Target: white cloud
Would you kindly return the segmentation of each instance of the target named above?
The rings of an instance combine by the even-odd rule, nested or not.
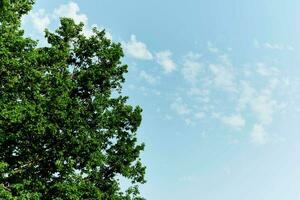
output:
[[[282,99],[281,90],[289,85],[289,81],[284,78],[282,73],[278,69],[263,62],[251,64],[247,63],[242,67],[234,66],[226,53],[224,54],[210,43],[208,45],[209,51],[215,54],[215,60],[211,61],[206,65],[205,58],[201,58],[205,62],[200,62],[200,56],[199,54],[194,54],[190,53],[190,56],[184,57],[184,65],[181,72],[186,80],[196,81],[196,83],[191,85],[185,92],[191,100],[188,107],[193,113],[193,118],[195,121],[206,116],[211,119],[216,120],[239,131],[247,126],[253,127],[251,134],[251,140],[262,144],[266,142],[266,135],[265,128],[271,124],[276,119],[273,117],[289,105]],[[227,111],[233,109],[235,114],[230,115]],[[222,90],[222,99],[219,99],[220,89]],[[185,89],[182,87],[181,92]]]
[[[214,77],[213,80],[214,80],[214,84],[218,87],[228,91],[234,92],[236,91],[236,87],[234,83],[234,78],[233,71],[228,67],[226,68],[220,65],[216,64],[210,64],[209,67]]]
[[[286,108],[289,104],[282,92],[283,88],[288,88],[290,83],[279,69],[263,62],[240,64],[242,66],[235,66],[228,55],[223,53],[211,44],[208,43],[209,51],[214,53],[213,60],[208,61],[204,58],[197,54],[190,53],[189,55],[184,57],[183,67],[181,70],[183,77],[188,81],[197,82],[189,86],[191,88],[179,87],[178,91],[185,93],[189,99],[188,106],[180,101],[176,102],[172,105],[173,109],[181,113],[185,113],[185,118],[191,115],[194,122],[205,117],[218,122],[229,126],[238,131],[246,129],[246,125],[253,128],[249,133],[253,142],[261,144],[266,143],[267,138],[267,134],[265,130],[276,118],[275,117]],[[232,114],[228,113],[229,110],[234,110]],[[220,89],[222,92],[220,95]]]
[[[131,35],[130,41],[126,42],[128,43],[123,43],[123,45],[127,54],[132,57],[137,59],[146,60],[152,60],[153,58],[152,54],[151,53],[147,48],[146,44],[142,43],[144,42],[137,41],[136,37],[135,35]]]
[[[278,107],[278,102],[269,95],[262,94],[257,96],[251,101],[251,107],[253,111],[253,112],[257,114],[259,119],[262,124],[268,124],[272,122],[273,114],[277,109]]]
[[[93,34],[94,36],[93,28],[97,28],[97,30],[105,30],[105,37],[111,40],[112,40],[113,37],[112,36],[111,32],[106,29],[103,27],[96,25],[98,24],[94,24],[89,27],[85,26],[83,30],[83,34],[88,37],[92,36]]]
[[[36,12],[33,12],[29,14],[29,17],[34,27],[39,33],[43,33],[45,29],[49,26],[51,22],[50,18],[46,13],[44,9],[41,9]]]
[[[140,77],[150,84],[155,84],[157,81],[157,79],[153,76],[144,71],[141,71],[140,73]]]
[[[185,103],[183,103],[181,98],[177,98],[176,101],[171,104],[171,109],[175,111],[177,114],[181,115],[185,115],[190,113],[191,111]]]
[[[22,19],[22,23],[26,23],[30,22],[33,26],[39,33],[43,33],[46,27],[47,29],[53,21],[58,21],[60,17],[66,17],[71,18],[76,22],[74,23],[79,24],[81,22],[85,23],[84,24],[83,31],[82,31],[85,36],[89,37],[93,35],[94,34],[92,30],[95,26],[98,30],[103,30],[104,28],[95,24],[91,26],[89,26],[87,14],[80,13],[80,9],[77,3],[71,2],[67,4],[63,4],[56,8],[55,8],[53,12],[48,13],[43,9],[37,10],[39,11],[28,13],[30,14],[26,16]],[[108,39],[112,39],[112,36],[110,32],[106,30],[105,32]]]
[[[237,103],[236,110],[239,111],[249,108],[257,118],[259,120],[260,124],[269,124],[272,122],[274,113],[282,108],[282,106],[273,96],[273,90],[275,90],[277,85],[278,85],[278,80],[276,79],[271,79],[268,85],[263,89],[259,91],[250,86],[249,83],[245,82],[245,81],[241,83],[242,87]]]
[[[264,63],[257,63],[257,67],[256,71],[259,75],[268,77],[277,75],[279,72],[277,71],[279,70],[273,67],[269,67]]]
[[[189,118],[185,118],[184,120],[186,124],[186,125],[191,126],[191,125],[195,125],[194,121],[193,120]]]
[[[219,53],[219,49],[216,47],[210,42],[207,43],[207,47],[209,51],[209,52],[214,53]]]
[[[256,92],[256,90],[252,87],[251,87],[249,83],[245,81],[241,81],[241,86],[240,95],[238,99],[236,108],[238,112],[239,111],[244,110],[250,103],[255,96]]]
[[[54,14],[59,17],[66,17],[71,18],[77,23],[83,22],[85,24],[89,23],[88,22],[88,17],[84,14],[79,13],[80,9],[78,5],[79,4],[73,3],[75,2],[71,2],[68,4],[60,5],[59,7],[54,10]]]
[[[231,62],[227,54],[221,54],[223,55],[219,55],[218,57],[221,62],[222,65],[228,67],[232,66]]]
[[[170,73],[176,69],[176,65],[172,59],[171,60],[172,52],[168,50],[164,51],[163,51],[156,53],[156,59],[157,63],[161,65],[163,68],[165,73]]]
[[[200,72],[202,67],[202,63],[200,61],[201,55],[190,52],[189,54],[185,56],[183,65],[182,72],[183,75],[186,80],[192,83],[194,83],[197,81],[197,77]]]
[[[198,119],[203,119],[205,117],[205,113],[203,112],[198,112],[195,114],[195,118]]]
[[[238,114],[234,114],[234,115],[227,116],[223,116],[221,119],[223,123],[228,125],[236,129],[240,129],[244,127],[245,125],[245,120],[242,116]]]
[[[264,87],[259,90],[252,87],[247,83],[243,82],[242,84],[242,88],[240,96],[238,101],[237,110],[241,110],[246,109],[248,105],[249,107],[256,116],[260,123],[261,124],[270,124],[273,120],[273,116],[276,112],[281,110],[285,107],[285,103],[279,101],[274,95],[274,90],[275,92],[280,84],[280,80],[274,77],[270,77],[265,80],[267,83]]]
[[[267,134],[263,126],[259,124],[255,124],[253,127],[252,131],[250,137],[251,135],[251,140],[253,143],[262,145],[266,143],[267,135]]]
[[[204,89],[202,89],[192,86],[194,87],[191,87],[188,91],[188,95],[193,96],[199,97],[200,96],[201,98],[206,97],[208,97],[209,93],[210,95],[210,90],[208,88]]]
[[[294,49],[294,47],[290,45],[275,43],[266,42],[262,43],[255,39],[254,42],[254,46],[257,48],[261,48],[273,50],[277,50],[282,51],[284,50],[289,51],[293,51]]]
[[[77,3],[73,2],[69,2],[71,3],[61,5],[53,11],[53,18],[64,17],[72,18],[76,24],[80,24],[78,23],[82,22],[84,23],[83,31],[83,34],[89,37],[93,35],[93,33],[92,29],[95,27],[102,30],[104,28],[102,27],[98,27],[98,25],[94,24],[91,26],[89,26],[87,14],[80,13],[80,9]],[[110,32],[106,30],[106,36],[108,39],[112,39],[112,36]]]

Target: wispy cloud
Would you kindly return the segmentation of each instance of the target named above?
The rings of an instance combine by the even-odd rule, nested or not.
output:
[[[279,70],[273,67],[270,67],[268,66],[264,63],[257,63],[256,71],[259,75],[264,76],[270,77],[271,76],[275,76],[279,74]]]
[[[72,18],[77,24],[81,22],[85,23],[84,24],[83,31],[84,35],[89,36],[93,35],[93,33],[92,29],[95,27],[99,29],[105,29],[102,27],[100,27],[96,24],[94,24],[90,26],[89,23],[88,18],[86,14],[80,12],[80,9],[78,4],[74,2],[70,2],[67,4],[63,4],[56,8],[53,13],[54,17],[65,17]],[[106,30],[106,37],[110,39],[112,39],[112,36],[110,32]]]
[[[221,117],[221,119],[223,123],[232,127],[235,129],[240,129],[244,127],[246,122],[245,123],[245,119],[239,114],[233,114],[235,115],[225,116]]]
[[[199,74],[203,65],[200,60],[201,56],[200,54],[195,54],[197,53],[190,52],[184,57],[184,61],[182,70],[181,71],[184,78],[188,81],[192,83],[195,83],[197,80]]]
[[[260,48],[274,50],[285,51],[283,50],[289,51],[293,51],[294,49],[295,48],[291,45],[289,45],[277,43],[264,42],[262,43],[255,39],[254,40],[254,45],[256,48]]]
[[[140,72],[140,77],[148,83],[153,85],[154,84],[157,82],[157,78],[156,78],[143,70]]]
[[[210,51],[213,55],[214,59],[204,57],[194,53],[184,57],[185,61],[181,73],[183,77],[189,84],[191,80],[196,83],[191,85],[189,89],[181,92],[180,101],[173,102],[173,110],[177,109],[181,114],[186,113],[192,114],[189,120],[195,122],[206,120],[228,126],[239,132],[247,132],[251,137],[251,142],[259,144],[264,144],[268,142],[267,137],[267,131],[269,127],[274,120],[275,115],[281,112],[285,108],[286,104],[281,93],[282,89],[278,89],[286,86],[286,80],[278,68],[263,61],[250,64],[244,64],[237,66],[234,65],[228,55],[212,46]],[[253,128],[249,132],[249,127]]]
[[[58,16],[59,17],[68,17],[74,19],[75,23],[77,23],[84,22],[82,23],[86,24],[88,23],[88,19],[87,15],[83,14],[84,13],[79,13],[80,9],[77,3],[71,2],[70,3],[61,5],[57,8],[54,11],[54,15]]]
[[[96,25],[98,24],[89,25],[89,21],[87,15],[83,13],[80,12],[80,8],[78,4],[74,2],[68,2],[70,3],[60,5],[51,12],[47,13],[45,9],[41,9],[35,12],[35,11],[31,12],[27,17],[26,15],[23,21],[25,23],[32,23],[33,27],[39,32],[37,33],[43,33],[45,29],[49,27],[51,23],[57,21],[62,17],[66,17],[71,18],[78,24],[83,21],[84,25],[83,30],[83,34],[89,37],[94,34],[93,33],[92,29],[95,27],[99,29],[104,29],[103,27]],[[112,40],[112,36],[110,32],[106,30],[106,37]]]
[[[127,54],[132,57],[136,59],[145,60],[152,60],[153,58],[152,54],[148,49],[146,44],[140,41],[138,41],[135,35],[131,35],[130,40],[127,42],[123,43],[123,45]]]
[[[231,68],[222,66],[223,65],[215,64],[211,64],[210,63],[209,68],[213,75],[213,79],[215,86],[216,86],[223,89],[228,91],[235,92],[236,90],[236,86],[234,82],[235,76],[234,78],[234,74]]]
[[[34,27],[39,33],[43,33],[46,28],[50,25],[51,21],[51,16],[48,15],[44,9],[39,9],[38,11],[30,13],[30,14],[26,17],[30,19]]]
[[[266,144],[267,140],[267,134],[263,126],[259,124],[255,124],[253,127],[252,131],[250,135],[251,137],[251,141],[256,144],[260,144],[261,145]]]
[[[171,109],[175,111],[178,115],[185,115],[190,113],[191,111],[187,104],[182,101],[182,98],[178,97],[171,105]]]
[[[207,48],[209,52],[214,53],[219,53],[219,50],[213,43],[209,42],[207,44]]]
[[[176,68],[176,64],[175,63],[172,59],[171,56],[172,58],[172,52],[168,50],[164,51],[161,51],[155,54],[157,63],[162,66],[165,73],[169,73],[173,72]]]

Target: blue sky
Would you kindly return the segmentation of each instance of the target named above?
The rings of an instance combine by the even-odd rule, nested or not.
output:
[[[86,23],[84,31],[88,36],[92,26],[107,29],[107,36],[122,44],[126,55],[123,61],[129,65],[129,70],[124,87],[124,94],[130,96],[130,104],[141,105],[144,110],[142,126],[139,130],[139,140],[146,143],[146,148],[142,155],[143,160],[147,167],[147,183],[141,187],[142,194],[149,200],[165,199],[176,200],[188,199],[193,200],[203,199],[208,200],[291,200],[300,199],[299,185],[300,181],[300,159],[299,130],[300,98],[299,94],[300,84],[299,54],[300,38],[300,2],[293,0],[280,1],[276,0],[209,0],[163,1],[155,0],[149,1],[131,0],[127,1],[105,0],[73,1],[55,0],[47,1],[37,0],[34,10],[22,21],[27,34],[40,40],[41,45],[45,44],[42,38],[44,28],[54,29],[58,24],[58,18],[62,16],[73,17],[77,22],[82,21]]]

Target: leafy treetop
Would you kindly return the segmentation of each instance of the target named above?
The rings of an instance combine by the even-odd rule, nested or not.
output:
[[[127,104],[128,97],[121,95],[122,84],[125,80],[124,75],[127,71],[127,66],[121,63],[123,52],[120,44],[111,41],[105,37],[105,31],[93,30],[94,34],[89,38],[82,34],[83,24],[75,24],[72,19],[62,18],[60,27],[54,32],[45,31],[45,36],[50,46],[45,47],[37,47],[37,42],[24,36],[24,32],[20,27],[21,16],[30,11],[34,0],[0,0],[0,152],[0,199],[31,199],[36,200],[43,199],[47,200],[54,199],[59,200],[66,199],[141,200],[137,184],[144,183],[145,167],[141,164],[140,153],[144,149],[144,144],[137,144],[136,132],[141,122],[141,108],[132,106]],[[132,184],[125,193],[121,191],[119,177],[126,177]]]

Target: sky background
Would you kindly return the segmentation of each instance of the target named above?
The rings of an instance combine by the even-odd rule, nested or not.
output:
[[[72,17],[77,22],[85,22],[84,34],[91,35],[91,27],[106,28],[108,36],[114,41],[122,43],[126,55],[123,61],[129,65],[129,70],[123,90],[130,98],[129,103],[143,107],[143,121],[138,133],[139,141],[145,142],[146,148],[142,155],[143,161],[147,168],[147,183],[141,187],[142,195],[150,200],[269,200],[300,200],[300,147],[299,143],[300,139],[300,75],[300,1],[292,0],[283,1],[279,0],[177,0],[153,0],[149,1],[133,0],[124,1],[110,0],[79,0],[75,1],[55,0],[48,1],[38,0],[32,12],[22,20],[27,35],[40,40],[40,45],[46,44],[42,38],[44,28],[55,29],[58,25],[58,17],[63,16]]]

